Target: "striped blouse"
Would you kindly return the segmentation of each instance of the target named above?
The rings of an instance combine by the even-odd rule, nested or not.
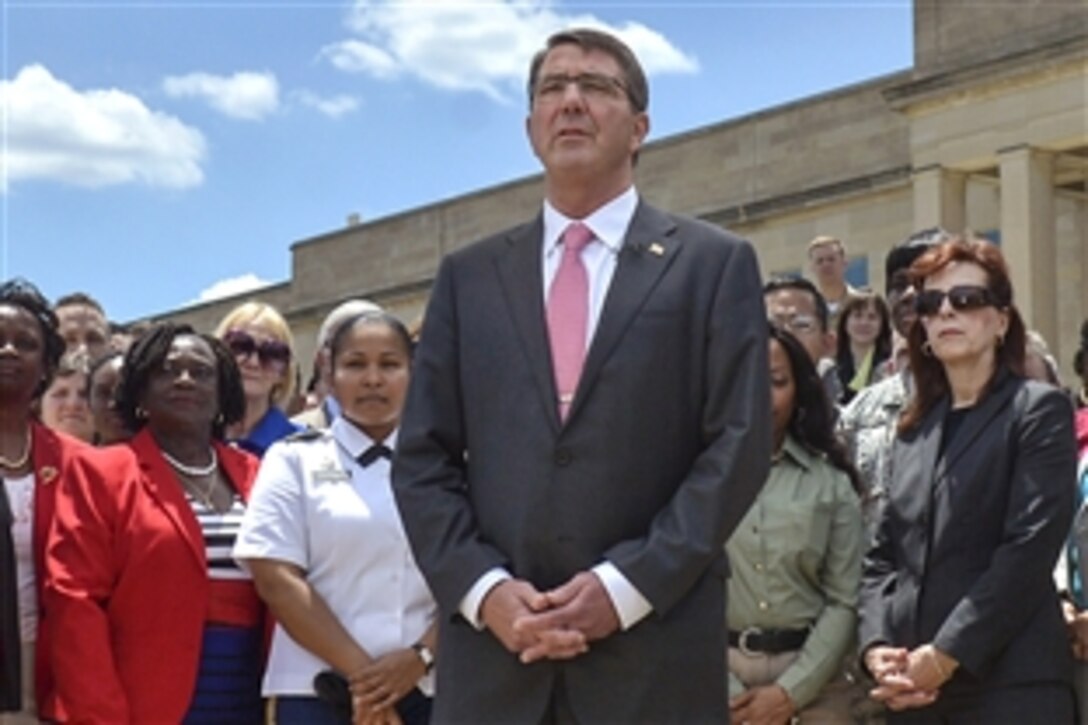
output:
[[[192,509],[203,535],[209,578],[213,580],[251,580],[251,575],[236,564],[231,554],[245,510],[244,502],[237,493],[233,493],[231,507],[225,512],[221,513],[208,507],[186,491],[186,498]]]

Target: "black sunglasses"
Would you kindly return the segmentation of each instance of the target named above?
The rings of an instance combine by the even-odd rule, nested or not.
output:
[[[234,356],[245,359],[256,353],[261,365],[267,367],[278,364],[285,365],[290,361],[291,355],[290,349],[285,343],[273,340],[266,340],[258,343],[254,337],[241,330],[230,330],[224,336],[223,340]]]
[[[997,299],[987,287],[971,285],[962,285],[953,287],[946,292],[941,290],[932,289],[919,291],[915,296],[914,302],[916,311],[919,315],[930,316],[938,313],[946,297],[954,311],[970,311],[989,306],[997,306]]]

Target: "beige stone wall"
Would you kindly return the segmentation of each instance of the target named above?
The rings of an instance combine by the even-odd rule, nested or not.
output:
[[[920,73],[927,74],[953,67],[982,62],[1004,55],[1027,51],[1052,43],[1088,35],[1088,14],[1079,0],[915,0],[914,26],[915,64]]]
[[[750,207],[758,202],[805,194],[814,190],[910,165],[908,120],[886,107],[881,90],[906,78],[905,74],[897,74],[658,142],[647,147],[638,169],[638,188],[651,202],[680,213],[716,217],[723,209],[736,208],[745,216],[760,213]]]
[[[870,286],[883,293],[884,285],[884,259],[888,250],[911,233],[910,225],[912,196],[909,184],[901,184],[896,187],[839,202],[832,202],[791,213],[784,213],[757,223],[736,226],[733,230],[752,240],[756,248],[764,276],[800,269],[807,273],[806,249],[808,241],[820,234],[830,234],[843,240],[850,257],[863,256],[868,259]]]
[[[997,151],[1023,144],[1054,151],[1077,147],[1083,144],[1088,125],[1086,121],[1086,95],[1088,91],[1088,62],[1081,57],[1062,63],[1044,62],[1012,74],[1004,74],[990,82],[974,81],[966,87],[959,86],[924,96],[903,110],[911,117],[910,145],[914,166],[919,167],[935,164],[971,171],[994,167]]]

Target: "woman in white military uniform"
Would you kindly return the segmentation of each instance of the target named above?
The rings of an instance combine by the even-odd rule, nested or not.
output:
[[[429,720],[436,632],[436,607],[407,544],[390,485],[390,459],[409,376],[412,343],[402,323],[388,314],[369,311],[346,320],[331,338],[332,390],[343,411],[327,431],[305,431],[272,446],[265,455],[234,551],[235,558],[251,571],[258,590],[277,620],[263,690],[271,700],[268,714],[275,723],[425,724]]]

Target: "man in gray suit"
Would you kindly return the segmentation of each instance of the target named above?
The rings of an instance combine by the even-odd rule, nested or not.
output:
[[[435,722],[727,722],[724,584],[729,571],[722,546],[760,489],[769,468],[770,438],[766,320],[756,255],[747,243],[709,224],[664,213],[641,201],[633,185],[635,161],[648,129],[646,78],[630,49],[609,34],[574,29],[552,36],[530,67],[528,136],[545,169],[546,200],[537,218],[446,257],[438,272],[415,361],[394,464],[394,491],[414,553],[441,609]]]

